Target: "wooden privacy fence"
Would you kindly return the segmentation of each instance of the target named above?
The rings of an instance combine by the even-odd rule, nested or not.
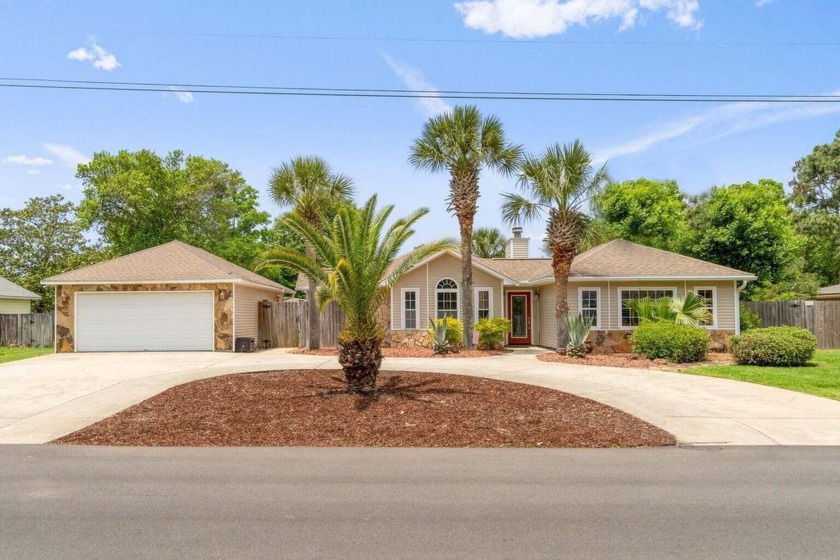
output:
[[[307,305],[308,301],[293,299],[280,302],[264,301],[260,303],[259,316],[259,339],[257,343],[262,347],[280,348],[285,347],[308,347],[308,335],[309,321]],[[338,334],[343,327],[345,321],[344,314],[335,303],[331,301],[321,313],[320,324],[321,347],[333,347],[338,345]]]
[[[818,348],[825,349],[840,349],[840,301],[798,301],[764,302],[747,302],[747,307],[759,315],[763,327],[778,326],[793,326],[802,327],[813,333],[817,339]]]
[[[37,313],[35,314],[0,314],[0,346],[50,347],[54,345],[55,326],[53,313]]]

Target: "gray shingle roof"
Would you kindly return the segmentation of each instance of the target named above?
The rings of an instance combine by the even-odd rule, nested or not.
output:
[[[56,284],[126,282],[149,283],[162,283],[174,281],[244,281],[288,293],[294,292],[290,289],[253,272],[229,262],[206,251],[179,241],[174,241],[45,279],[41,283]]]
[[[0,298],[21,299],[37,300],[42,298],[40,296],[4,278],[0,277]]]
[[[840,295],[840,284],[836,285],[820,288],[819,295],[823,296],[836,295]]]

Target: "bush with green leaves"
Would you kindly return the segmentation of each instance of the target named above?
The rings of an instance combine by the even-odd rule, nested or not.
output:
[[[731,351],[738,364],[745,365],[774,366],[800,366],[806,364],[813,356],[816,349],[816,337],[804,328],[784,326],[752,329],[738,336],[734,336],[730,340]]]
[[[587,353],[586,340],[593,325],[593,320],[590,318],[585,318],[580,315],[575,316],[568,314],[565,317],[565,321],[569,335],[569,342],[566,348],[567,355],[578,358],[584,357]]]
[[[504,347],[506,334],[510,331],[511,325],[511,321],[503,317],[496,317],[492,318],[485,318],[478,321],[475,327],[479,334],[478,348],[482,350],[496,350]]]
[[[703,360],[706,356],[709,340],[709,335],[707,329],[686,324],[672,323],[661,321],[644,321],[631,335],[633,351],[650,359],[663,359],[677,363],[695,362]]]
[[[445,338],[451,351],[457,351],[463,347],[463,325],[461,321],[453,317],[448,316],[443,318],[432,320],[430,318],[431,325],[429,329],[429,336],[434,343],[436,335],[435,332],[435,327],[439,327],[445,325],[446,329]]]
[[[740,326],[742,332],[747,330],[756,329],[761,327],[761,320],[758,314],[753,311],[742,302],[740,304]]]

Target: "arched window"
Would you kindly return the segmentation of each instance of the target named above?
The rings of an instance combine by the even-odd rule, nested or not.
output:
[[[447,316],[459,319],[458,285],[455,281],[449,278],[444,278],[437,283],[436,290],[436,317],[439,319]]]

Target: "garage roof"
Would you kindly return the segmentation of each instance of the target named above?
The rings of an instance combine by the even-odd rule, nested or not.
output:
[[[173,241],[161,245],[44,279],[41,284],[53,285],[74,284],[122,283],[246,282],[270,289],[292,294],[292,290],[244,268],[229,262],[206,251],[179,241]]]

